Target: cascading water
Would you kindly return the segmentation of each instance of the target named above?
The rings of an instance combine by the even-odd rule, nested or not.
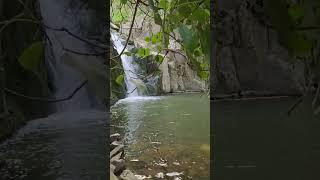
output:
[[[55,0],[39,0],[40,10],[43,23],[47,26],[46,30],[47,38],[49,39],[46,48],[46,62],[49,75],[49,80],[52,84],[52,90],[55,97],[58,98],[64,97],[69,94],[86,79],[83,74],[73,67],[64,63],[70,59],[61,58],[68,52],[64,49],[70,49],[73,51],[85,53],[95,53],[97,50],[82,40],[71,35],[66,31],[56,29],[65,29],[80,37],[89,37],[90,35],[101,38],[104,38],[102,32],[105,31],[101,20],[97,26],[97,16],[93,10],[84,6],[88,6],[86,2],[70,0],[57,1]],[[57,112],[93,108],[103,108],[102,103],[89,88],[86,84],[85,87],[81,88],[71,99],[54,104]],[[93,57],[79,56],[75,59],[78,61],[92,61]],[[104,58],[95,57],[97,61],[101,61],[101,67],[103,64]]]
[[[137,75],[136,67],[133,63],[133,59],[134,60],[132,56],[128,56],[124,54],[121,55],[121,60],[122,64],[125,74],[125,81],[127,89],[127,96],[130,97],[135,97],[141,95],[138,90],[139,90],[137,86],[134,81],[138,81],[139,79]],[[125,40],[121,38],[120,34],[114,31],[111,31],[111,37],[113,44],[115,47],[115,48],[119,54],[121,53],[124,47],[123,43],[124,43]],[[127,48],[125,51],[126,51],[129,49]]]
[[[77,91],[75,95],[65,101],[54,103],[51,114],[44,118],[30,121],[12,137],[5,142],[0,144],[0,179],[44,179],[48,180],[95,179],[108,179],[106,155],[107,150],[106,139],[109,114],[101,101],[102,97],[106,97],[108,89],[104,86],[108,82],[104,75],[109,75],[103,64],[105,57],[77,55],[65,49],[83,53],[107,52],[103,48],[98,49],[79,39],[95,39],[99,38],[99,42],[106,41],[106,20],[97,15],[98,8],[102,11],[105,18],[105,1],[69,0],[39,0],[40,12],[42,17],[41,21],[44,25],[47,40],[45,52],[45,61],[48,72],[48,81],[53,95],[59,99],[70,95],[82,82],[87,82],[86,86]],[[101,3],[93,7],[94,3]],[[75,34],[78,38],[69,34]]]

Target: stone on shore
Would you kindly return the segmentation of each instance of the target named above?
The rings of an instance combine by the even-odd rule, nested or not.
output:
[[[120,176],[120,179],[123,180],[140,180],[129,170],[124,170]]]

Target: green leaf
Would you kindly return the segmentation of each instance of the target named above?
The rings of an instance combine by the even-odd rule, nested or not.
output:
[[[162,51],[162,47],[160,46],[155,47],[157,48],[158,52],[161,52]]]
[[[154,5],[154,1],[152,0],[148,0],[149,5],[152,10],[153,10],[154,14],[154,18],[155,24],[160,25],[161,27],[162,23],[162,20],[160,15],[158,11],[158,8]]]
[[[154,15],[155,24],[160,25],[161,27],[162,23],[162,20],[160,15],[157,11]]]
[[[296,21],[297,20],[301,19],[303,17],[304,13],[304,7],[300,5],[296,4],[295,5],[291,5],[288,10],[289,15],[293,18],[292,19]]]
[[[145,52],[144,48],[139,48],[137,53],[136,53],[138,57],[144,57]]]
[[[198,38],[196,33],[188,28],[186,25],[183,25],[179,27],[179,32],[182,38],[183,42],[183,43],[185,47],[189,52],[193,53],[194,49],[196,49],[199,44],[199,38]]]
[[[152,51],[148,48],[146,48],[145,51],[145,57],[149,56],[151,52]]]
[[[25,69],[34,73],[38,76],[40,76],[40,67],[43,56],[44,48],[44,43],[39,41],[40,42],[35,42],[32,44],[27,48],[26,48],[18,59],[18,61],[22,67],[26,68]]]
[[[199,48],[198,48],[194,50],[194,54],[196,57],[200,57],[202,54],[202,53]]]
[[[146,42],[150,42],[150,37],[146,37],[145,40]]]
[[[158,41],[158,37],[155,35],[154,34],[151,38],[151,40],[152,44],[156,44]]]
[[[206,71],[200,71],[199,76],[201,79],[208,79],[209,75],[210,74]]]
[[[116,80],[115,80],[118,85],[122,85],[124,81],[124,75],[122,74],[118,76],[117,76]]]
[[[126,4],[127,2],[127,0],[121,0],[121,4]]]
[[[160,55],[156,55],[154,59],[154,60],[160,64],[163,62],[164,58],[164,57]]]
[[[136,54],[138,57],[143,58],[144,58],[150,55],[151,54],[151,50],[148,48],[139,48]]]
[[[168,0],[160,0],[159,5],[159,7],[165,9],[163,10],[167,10],[169,6],[169,4]]]
[[[288,49],[292,55],[302,57],[307,56],[311,53],[312,45],[313,45],[312,40],[308,39],[304,34],[300,34],[293,32],[289,32],[284,37],[286,38],[285,45]]]
[[[204,9],[199,8],[195,10],[190,17],[191,22],[192,21],[195,21],[199,23],[200,24],[202,24],[208,22],[210,18],[210,12],[204,10]]]
[[[126,51],[127,52],[124,52],[122,53],[128,56],[132,56],[132,52]]]

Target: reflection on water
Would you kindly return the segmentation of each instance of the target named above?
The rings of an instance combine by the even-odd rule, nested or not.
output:
[[[111,133],[120,133],[123,137],[126,148],[127,159],[129,168],[137,174],[154,177],[161,176],[160,172],[167,178],[171,176],[186,178],[194,179],[198,178],[209,179],[210,141],[210,114],[209,100],[207,97],[198,95],[185,95],[157,97],[146,97],[130,98],[122,100],[112,107],[112,112]]]
[[[108,114],[100,111],[90,110],[91,111],[69,112],[53,115],[46,118],[31,121],[24,127],[13,137],[9,139],[0,145],[0,180],[18,180],[22,179],[33,180],[41,179],[50,180],[104,180],[107,178],[106,165],[106,146],[105,142],[106,134],[106,121]]]
[[[216,179],[247,179],[261,179],[262,175],[264,179],[320,179],[313,177],[319,173],[319,166],[320,158],[319,154],[320,134],[320,124],[319,117],[314,116],[311,108],[312,99],[305,99],[288,117],[288,112],[290,108],[298,100],[291,98],[278,98],[277,99],[216,102],[213,103],[213,113],[216,127],[215,130],[216,137],[215,142],[215,173]]]

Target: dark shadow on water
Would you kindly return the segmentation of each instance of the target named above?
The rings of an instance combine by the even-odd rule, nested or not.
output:
[[[214,155],[214,180],[255,179],[281,180],[286,179],[294,180],[313,179],[318,179],[319,175],[318,169],[320,160],[320,120],[312,115],[311,101],[304,101],[289,117],[287,113],[290,107],[297,100],[293,99],[275,99],[271,100],[234,101],[228,102],[211,102],[211,121],[214,129],[211,131],[215,133],[213,156]]]
[[[82,179],[95,180],[105,180],[107,177],[107,143],[106,138],[109,115],[105,112],[93,110],[86,110],[88,111],[71,112],[55,114],[46,118],[31,121],[15,135],[0,145],[0,168],[1,180],[17,180],[22,179],[33,180],[37,179],[56,180],[78,180]]]

